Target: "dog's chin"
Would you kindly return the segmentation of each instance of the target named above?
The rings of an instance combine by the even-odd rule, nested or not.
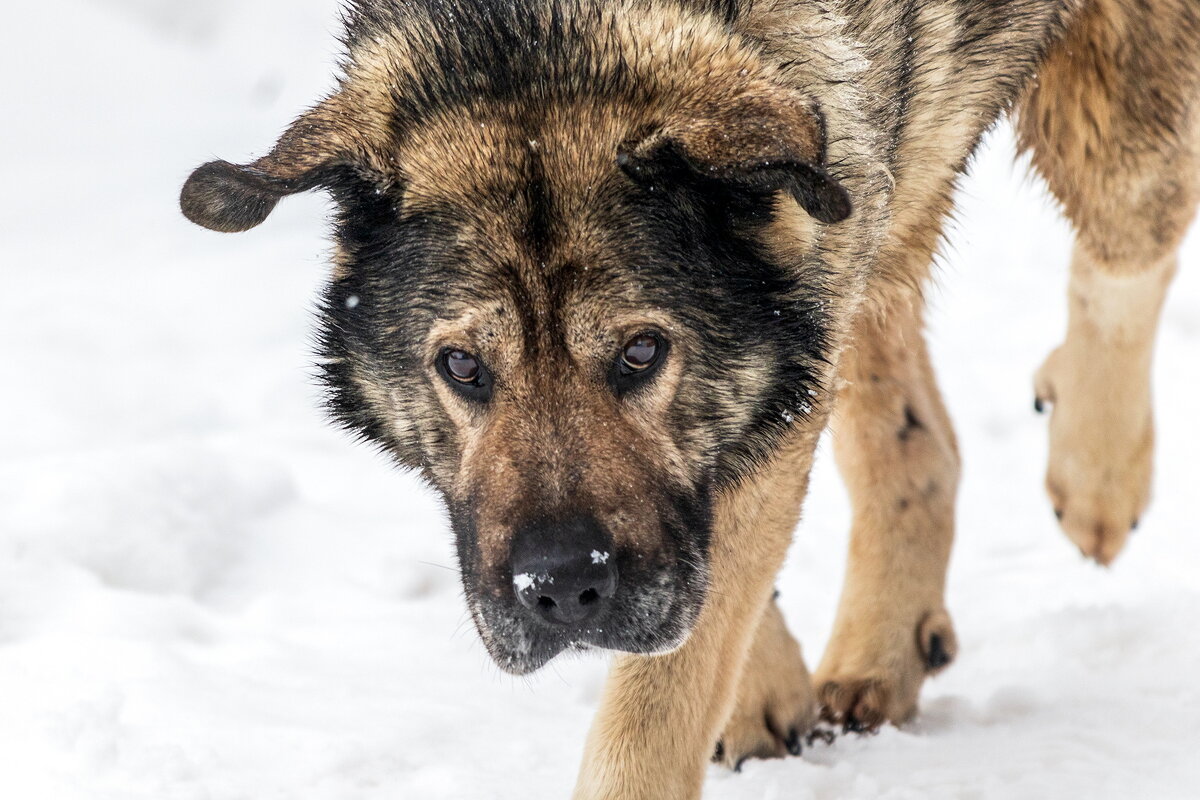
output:
[[[674,651],[686,642],[703,605],[702,593],[697,597],[673,597],[664,605],[657,606],[658,614],[646,615],[644,601],[613,608],[589,627],[576,630],[561,630],[535,620],[528,620],[510,608],[482,610],[472,603],[475,622],[489,655],[502,670],[514,675],[526,675],[535,672],[564,652],[581,653],[602,650],[644,655],[659,655]]]

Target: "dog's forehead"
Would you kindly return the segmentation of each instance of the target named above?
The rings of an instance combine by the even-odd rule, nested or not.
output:
[[[609,111],[582,105],[534,115],[515,109],[464,110],[434,119],[401,148],[399,155],[406,172],[403,214],[418,215],[428,212],[453,221],[450,247],[462,279],[444,288],[449,299],[448,316],[479,320],[480,309],[557,316],[565,308],[576,318],[620,315],[620,306],[637,307],[644,304],[627,269],[640,248],[628,225],[634,215],[626,201],[633,187],[616,163],[616,149],[631,125]]]
[[[617,148],[635,125],[628,112],[584,101],[568,106],[543,109],[495,104],[481,109],[458,109],[433,116],[401,146],[397,158],[405,173],[405,200],[414,207],[452,205],[465,211],[511,218],[522,210],[521,203],[537,191],[566,222],[586,222],[590,208],[621,179],[616,160]]]

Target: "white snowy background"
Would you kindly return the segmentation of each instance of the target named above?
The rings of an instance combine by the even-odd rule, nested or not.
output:
[[[292,198],[253,233],[225,237],[190,226],[177,211],[177,191],[192,167],[215,156],[243,160],[264,151],[293,116],[331,85],[337,0],[45,0],[6,4],[0,29],[0,641],[0,797],[18,800],[134,800],[564,798],[569,793],[605,668],[600,659],[559,662],[528,680],[504,676],[489,662],[465,614],[445,525],[437,501],[412,478],[324,423],[308,354],[313,303],[326,274],[323,197]],[[958,664],[924,688],[922,717],[908,728],[811,748],[802,759],[749,763],[740,776],[711,769],[707,798],[1122,798],[1200,798],[1199,470],[1200,237],[1193,235],[1164,317],[1156,373],[1159,438],[1155,503],[1118,563],[1107,571],[1086,562],[1058,531],[1041,489],[1046,421],[1032,413],[1031,373],[1064,331],[1068,232],[1040,187],[1013,166],[1010,133],[993,134],[963,187],[961,212],[932,301],[931,336],[965,458],[959,531],[947,594],[963,647]],[[848,504],[823,446],[807,510],[780,583],[783,609],[814,664],[829,634],[847,548]]]

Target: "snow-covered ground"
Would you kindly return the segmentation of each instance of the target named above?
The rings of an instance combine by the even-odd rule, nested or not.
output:
[[[27,800],[134,800],[560,798],[568,795],[604,672],[601,660],[561,661],[531,679],[508,678],[491,665],[466,618],[439,504],[416,481],[324,424],[307,351],[313,301],[325,274],[322,197],[293,198],[254,233],[222,237],[188,225],[175,209],[178,188],[193,166],[215,156],[240,159],[263,151],[291,118],[331,83],[337,0],[47,0],[8,5],[0,33],[3,190],[0,207],[0,797]],[[1059,532],[1041,489],[1046,422],[1031,412],[1031,373],[1064,329],[1068,235],[1039,188],[1011,167],[1011,137],[1001,129],[976,164],[933,302],[933,345],[965,456],[960,525],[948,596],[963,648],[957,665],[925,688],[922,717],[909,728],[811,749],[803,759],[749,764],[740,776],[712,770],[707,798],[1191,798],[1200,796],[1200,633],[1200,536],[1195,522],[1200,444],[1200,237],[1193,236],[1164,319],[1156,382],[1160,432],[1155,503],[1123,557],[1108,571],[1086,563]],[[814,662],[829,633],[846,551],[847,502],[824,448],[806,515],[780,583],[784,611]]]

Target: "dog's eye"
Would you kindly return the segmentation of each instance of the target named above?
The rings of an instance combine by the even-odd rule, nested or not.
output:
[[[667,348],[667,342],[656,333],[639,333],[625,342],[610,374],[610,382],[615,393],[620,396],[636,388],[650,379],[662,362]]]
[[[622,364],[628,369],[635,372],[645,370],[653,366],[657,358],[660,347],[658,338],[652,334],[641,334],[629,340],[624,346],[622,353]]]
[[[445,377],[450,385],[462,395],[475,400],[486,400],[490,397],[492,380],[489,373],[478,357],[466,351],[452,348],[442,351],[437,363],[439,372]]]
[[[444,356],[447,370],[453,379],[461,383],[473,383],[477,380],[480,373],[480,367],[478,359],[466,352],[459,350],[450,350]]]

